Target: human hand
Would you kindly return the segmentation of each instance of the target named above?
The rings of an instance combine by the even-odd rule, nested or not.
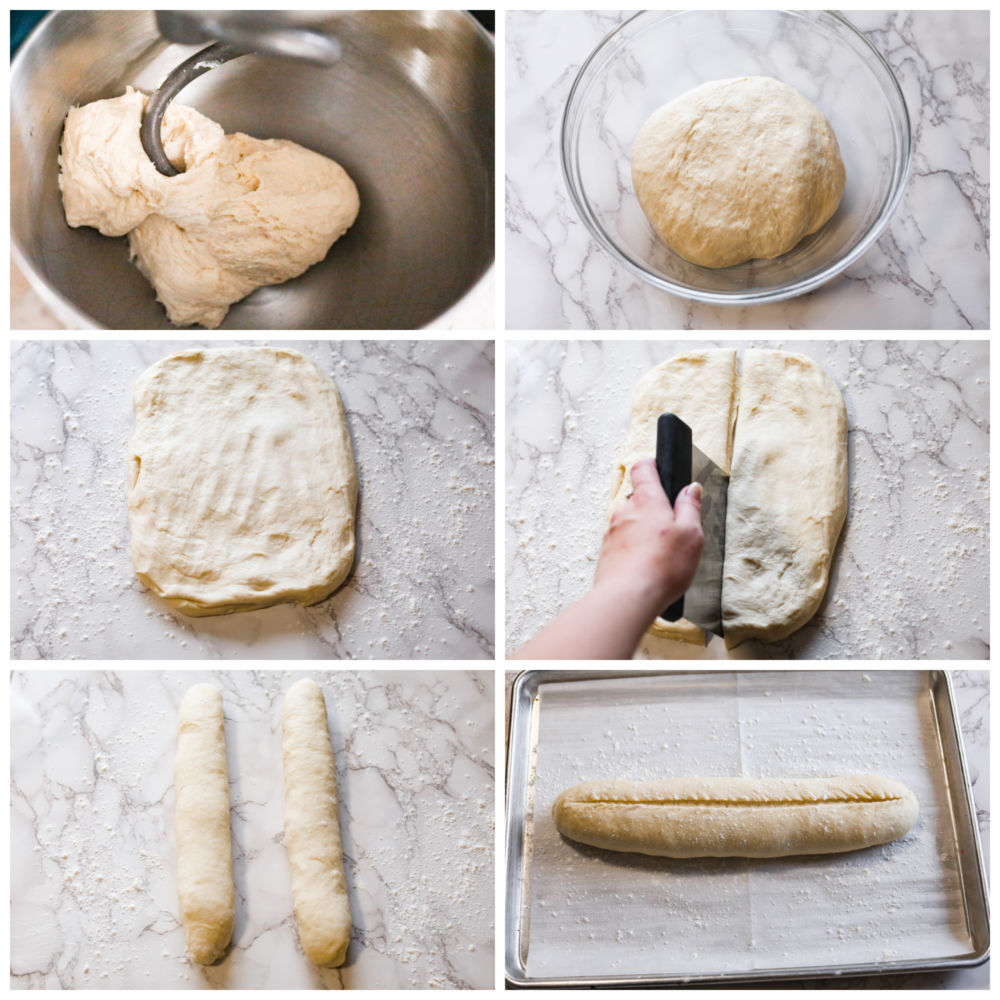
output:
[[[696,482],[681,490],[672,509],[659,480],[655,460],[651,458],[637,461],[631,468],[633,494],[629,501],[615,511],[605,534],[595,576],[595,585],[630,591],[657,613],[670,605],[689,588],[695,575],[704,544],[700,519],[702,488]]]
[[[644,459],[634,464],[631,471],[633,490],[632,499],[614,512],[602,545],[593,588],[512,655],[514,659],[537,660],[629,659],[653,619],[687,590],[695,575],[704,543],[700,521],[701,485],[694,483],[681,492],[672,508],[660,483],[654,459]]]

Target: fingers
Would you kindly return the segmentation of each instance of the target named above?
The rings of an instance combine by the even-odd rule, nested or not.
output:
[[[673,526],[681,551],[687,552],[688,558],[687,568],[690,570],[689,585],[694,575],[704,547],[704,535],[701,523],[701,507],[702,489],[700,483],[692,483],[678,494],[674,507],[674,522]]]
[[[651,502],[662,504],[666,502],[666,495],[660,482],[655,460],[651,458],[636,461],[631,468],[631,478],[633,490],[633,499],[640,503]]]
[[[684,488],[677,497],[674,506],[675,523],[679,528],[701,527],[701,510],[702,488],[700,483],[695,482]]]

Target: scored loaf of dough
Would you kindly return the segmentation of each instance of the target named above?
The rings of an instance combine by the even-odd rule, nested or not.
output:
[[[751,636],[770,643],[784,638],[808,622],[816,612],[827,587],[835,547],[848,507],[847,418],[845,403],[837,385],[818,363],[803,355],[773,350],[748,349],[743,356],[740,383],[740,408],[735,432],[727,512],[722,611],[726,647],[731,649]]]
[[[234,925],[235,907],[230,834],[230,808],[224,730],[223,698],[220,692],[209,684],[198,684],[189,689],[182,700],[178,717],[178,737],[174,771],[176,808],[175,831],[178,861],[177,880],[180,911],[187,936],[187,951],[195,963],[207,965],[221,957],[230,942]]]
[[[237,347],[180,352],[154,365],[139,378],[133,391],[137,422],[131,444],[128,496],[132,562],[138,576],[151,590],[186,615],[203,616],[253,610],[291,601],[308,606],[325,598],[345,580],[353,561],[358,476],[341,396],[331,379],[301,353],[286,348]]]
[[[313,681],[306,679],[295,683],[285,695],[282,715],[283,755],[285,786],[285,842],[291,870],[294,908],[302,947],[308,958],[320,967],[336,967],[343,963],[350,943],[351,921],[340,835],[335,761],[329,736],[326,707],[322,690]]]
[[[915,824],[919,809],[916,797],[901,782],[879,776],[854,775],[841,777],[797,779],[742,778],[688,778],[647,781],[602,780],[583,783],[563,791],[555,801],[552,814],[557,830],[572,840],[610,850],[676,858],[711,857],[771,858],[802,854],[839,853],[886,843],[905,835]]]
[[[640,379],[633,393],[631,423],[614,472],[607,517],[608,522],[614,511],[632,496],[630,467],[641,458],[655,457],[658,417],[665,412],[675,413],[691,427],[693,444],[724,471],[729,472],[733,430],[737,409],[736,349],[706,349],[682,354],[663,362]],[[685,619],[670,623],[658,617],[648,631],[662,637],[704,645],[704,630]]]

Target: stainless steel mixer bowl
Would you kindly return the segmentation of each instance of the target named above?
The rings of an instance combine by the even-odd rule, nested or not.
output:
[[[323,28],[341,41],[344,57],[331,69],[258,54],[240,58],[195,80],[177,99],[220,123],[227,133],[241,131],[258,137],[289,139],[339,161],[358,185],[362,205],[356,223],[319,264],[285,284],[260,289],[232,307],[221,329],[412,329],[425,326],[462,300],[490,268],[494,255],[494,44],[472,16],[458,11],[318,11]],[[11,220],[13,253],[34,284],[70,325],[125,329],[173,329],[148,282],[128,260],[127,239],[101,236],[95,228],[67,226],[59,191],[57,158],[64,120],[70,107],[123,94],[126,84],[151,93],[171,69],[201,47],[169,44],[158,35],[152,11],[57,11],[48,16],[18,52],[11,69]]]

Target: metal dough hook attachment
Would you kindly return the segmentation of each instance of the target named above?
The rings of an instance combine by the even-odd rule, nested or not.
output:
[[[208,71],[242,55],[252,54],[252,49],[220,42],[210,45],[183,62],[172,71],[154,94],[147,101],[141,121],[140,136],[143,149],[161,174],[172,177],[180,173],[170,162],[163,148],[161,135],[162,121],[168,106],[180,91],[193,81]]]
[[[312,29],[317,16],[310,12],[271,11],[157,11],[157,25],[165,38],[177,44],[196,44],[213,39],[217,40],[176,67],[147,102],[141,122],[140,137],[143,148],[160,173],[166,176],[176,176],[179,172],[169,161],[162,146],[161,127],[167,107],[177,94],[192,81],[208,71],[242,55],[263,54],[296,59],[326,68],[333,66],[341,57],[342,49],[338,40]]]

